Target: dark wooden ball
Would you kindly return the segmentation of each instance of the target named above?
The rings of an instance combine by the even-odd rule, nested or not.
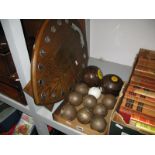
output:
[[[93,112],[93,114],[99,116],[103,116],[103,117],[107,115],[108,111],[108,109],[102,104],[98,104],[94,107]]]
[[[97,116],[93,117],[90,123],[90,127],[95,130],[99,132],[104,132],[104,131],[106,128],[107,124],[105,119],[103,118],[105,117],[100,116]]]
[[[110,94],[105,94],[107,95],[104,95],[102,102],[102,104],[106,107],[108,108],[106,109],[113,109],[116,102],[116,97],[115,96]]]
[[[77,114],[77,117],[78,121],[82,123],[83,124],[88,124],[90,121],[92,117],[93,116],[91,111],[87,108],[83,107],[85,108],[80,109]]]
[[[76,108],[72,105],[68,104],[64,106],[61,110],[61,116],[67,120],[70,120],[71,121],[75,119],[77,114]]]
[[[90,95],[88,95],[84,97],[83,101],[83,105],[88,108],[92,108],[97,104],[97,100],[94,96]]]
[[[84,83],[79,83],[81,84],[77,84],[75,88],[75,91],[83,95],[84,95],[88,94],[88,90],[89,90],[88,86]]]
[[[108,94],[113,94],[114,96],[118,96],[119,93],[123,85],[123,83],[122,79],[118,76],[114,74],[108,74],[104,76],[102,81],[102,85],[103,93]]]
[[[101,82],[103,78],[102,72],[101,71],[97,66],[89,66],[85,68],[83,75],[83,81],[90,87],[101,86]]]
[[[81,104],[83,99],[82,95],[80,93],[76,92],[71,92],[69,95],[69,100],[70,104],[75,105],[73,106],[77,106]]]

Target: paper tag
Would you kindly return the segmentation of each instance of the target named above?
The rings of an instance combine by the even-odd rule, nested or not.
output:
[[[84,130],[83,127],[79,126],[76,126],[76,129],[81,132],[85,131]]]
[[[121,125],[117,124],[114,125],[122,130],[123,128]]]
[[[130,135],[124,132],[121,132],[121,135]]]

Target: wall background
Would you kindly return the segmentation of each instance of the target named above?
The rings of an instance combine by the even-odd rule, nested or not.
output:
[[[145,19],[139,20],[118,20],[114,19],[110,20],[102,19],[97,19],[93,20],[90,20],[90,36],[87,36],[89,44],[90,56],[93,57],[122,64],[132,66],[134,59],[140,48],[144,48],[151,49],[155,50],[155,20],[143,20]]]

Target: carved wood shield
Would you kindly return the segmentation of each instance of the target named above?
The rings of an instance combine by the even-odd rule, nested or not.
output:
[[[31,65],[31,83],[33,95],[36,104],[48,106],[63,99],[66,93],[68,93],[70,89],[74,86],[76,82],[80,81],[81,79],[83,69],[87,66],[88,56],[86,39],[85,34],[83,30],[78,22],[73,20],[46,20],[43,24],[37,36],[33,49],[33,55]]]

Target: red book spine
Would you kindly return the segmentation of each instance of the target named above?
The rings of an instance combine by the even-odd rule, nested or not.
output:
[[[154,121],[155,119],[155,118],[151,117],[148,116],[137,111],[135,111],[130,108],[122,106],[120,106],[119,111],[119,113],[123,118],[126,123],[129,124],[131,118],[133,114],[138,115],[142,117],[148,118],[149,120]]]
[[[120,113],[126,123],[129,124],[132,113],[132,110],[128,108],[121,106],[119,109],[119,115]]]
[[[132,115],[131,113],[131,118],[129,119],[136,121],[141,122],[145,124],[150,125],[155,127],[155,119],[153,120],[150,118],[146,116],[140,114],[134,113]]]

